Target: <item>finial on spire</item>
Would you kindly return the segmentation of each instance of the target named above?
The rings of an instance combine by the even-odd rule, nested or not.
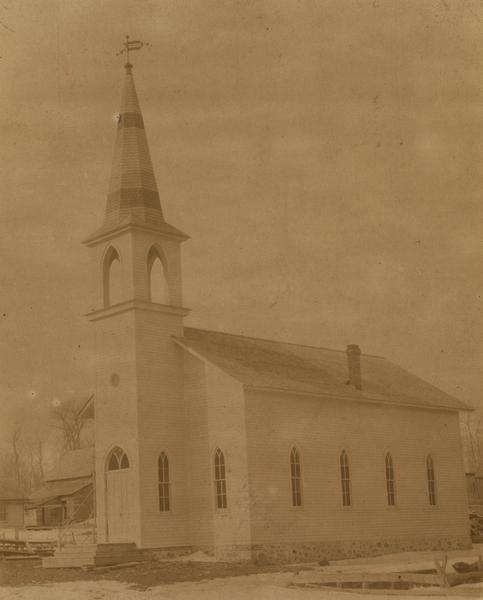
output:
[[[126,35],[126,40],[123,45],[123,49],[117,53],[118,56],[126,52],[126,59],[127,61],[125,65],[126,69],[131,70],[132,66],[129,59],[129,52],[132,51],[139,50],[143,47],[149,45],[149,43],[138,40],[134,40],[130,41],[129,36],[130,35]]]

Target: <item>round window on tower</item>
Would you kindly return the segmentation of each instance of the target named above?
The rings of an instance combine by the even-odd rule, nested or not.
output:
[[[113,373],[110,377],[110,382],[113,387],[118,387],[118,386],[120,382],[120,378],[118,374],[117,373]]]

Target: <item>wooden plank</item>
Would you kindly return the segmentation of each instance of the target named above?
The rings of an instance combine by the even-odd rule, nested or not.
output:
[[[316,573],[308,572],[299,577],[300,582],[313,583],[342,583],[346,582],[355,583],[374,582],[372,583],[381,582],[394,583],[401,582],[440,586],[440,576],[436,574],[404,573],[378,573],[356,572]]]
[[[448,581],[451,586],[457,585],[465,582],[469,580],[474,578],[478,578],[483,579],[483,570],[476,571],[470,571],[463,573],[452,573],[448,575]]]
[[[409,592],[411,596],[421,595],[425,597],[430,596],[437,596],[441,597],[441,591],[439,587],[433,588],[414,588],[410,590],[406,589],[374,588],[365,587],[367,588],[355,588],[346,587],[336,590],[339,591],[352,593],[376,595],[398,595],[407,598]],[[322,584],[292,584],[287,587],[301,589],[305,588],[310,589],[317,589],[321,591],[334,591],[334,587],[330,587]],[[479,590],[474,590],[479,593]]]

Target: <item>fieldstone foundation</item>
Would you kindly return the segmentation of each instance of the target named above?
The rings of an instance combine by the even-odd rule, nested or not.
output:
[[[470,536],[453,536],[451,537],[401,538],[374,540],[331,541],[304,543],[302,542],[270,544],[210,546],[189,546],[152,549],[142,551],[150,556],[159,560],[178,558],[197,551],[202,551],[222,562],[252,561],[257,564],[273,564],[315,562],[377,556],[385,554],[413,551],[444,551],[466,549],[472,548]]]
[[[258,544],[251,547],[251,556],[253,561],[258,564],[270,564],[336,560],[375,556],[386,554],[411,551],[445,551],[471,548],[471,541],[469,536],[457,536],[453,537],[415,538],[407,538],[371,540],[336,541],[301,543]]]

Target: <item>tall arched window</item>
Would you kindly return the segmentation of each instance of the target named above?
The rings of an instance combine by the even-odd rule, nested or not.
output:
[[[104,257],[103,272],[104,300],[104,306],[107,307],[118,303],[122,301],[122,287],[121,264],[119,255],[116,249],[111,246]]]
[[[158,250],[153,246],[150,250],[148,256],[148,262],[149,294],[150,301],[154,303],[169,304],[169,293],[166,275],[165,260],[164,262]]]
[[[435,481],[434,462],[432,456],[428,455],[426,459],[426,471],[427,475],[428,495],[430,505],[435,506],[436,504],[436,488]]]
[[[385,457],[385,467],[386,481],[387,503],[390,506],[394,506],[396,502],[395,501],[395,486],[394,469],[392,455],[388,452]]]
[[[170,510],[170,492],[169,469],[169,464],[167,456],[163,451],[158,458],[158,471],[159,493],[159,510],[162,512],[166,512]]]
[[[293,447],[290,454],[291,485],[292,497],[292,505],[296,507],[298,506],[302,506],[302,497],[301,474],[300,457],[298,449],[295,447]]]
[[[118,470],[122,469],[126,469],[130,467],[130,463],[128,458],[125,452],[119,447],[115,447],[110,453],[107,462],[107,470],[110,471]]]
[[[345,450],[343,450],[340,455],[340,470],[341,480],[342,498],[342,502],[343,506],[351,506],[351,495],[350,474],[348,456]]]
[[[226,477],[225,458],[223,453],[218,447],[214,455],[215,478],[215,491],[216,507],[219,509],[227,508]]]

